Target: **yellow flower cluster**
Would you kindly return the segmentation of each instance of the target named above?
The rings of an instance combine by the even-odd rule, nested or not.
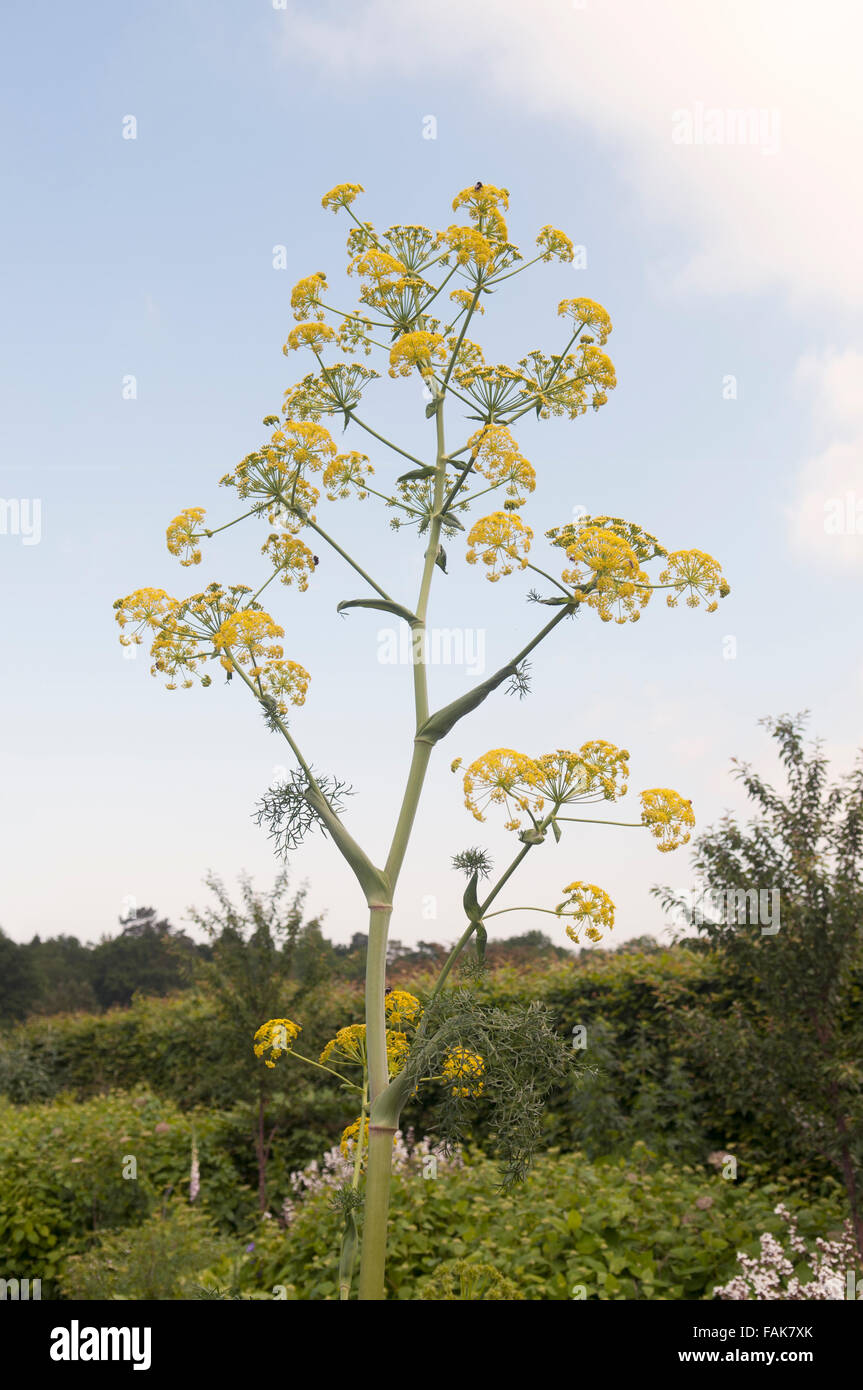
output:
[[[248,455],[228,474],[221,480],[223,485],[235,487],[240,498],[257,497],[271,499],[270,524],[276,524],[277,518],[292,529],[299,529],[303,523],[302,511],[314,519],[314,508],[319,496],[318,490],[304,478],[304,473],[321,471],[337,454],[337,446],[326,428],[314,422],[286,419],[272,431],[270,443],[257,452]]]
[[[283,412],[285,416],[297,420],[319,420],[322,414],[346,414],[358,404],[368,383],[380,375],[357,362],[345,363],[333,363],[318,375],[309,374],[285,391],[283,399]]]
[[[402,335],[392,346],[389,357],[390,364],[389,377],[408,376],[416,367],[424,377],[430,376],[434,371],[433,361],[443,362],[447,356],[443,335],[422,331],[416,331]]]
[[[334,341],[336,337],[335,330],[325,323],[314,321],[299,324],[296,328],[291,330],[283,349],[286,355],[291,351],[306,348],[318,353],[322,350],[326,343]]]
[[[265,1062],[265,1066],[272,1069],[281,1056],[291,1051],[293,1042],[302,1030],[300,1026],[286,1018],[269,1020],[257,1030],[254,1036],[254,1055],[260,1059],[268,1051],[272,1054]]]
[[[536,239],[537,246],[541,248],[541,259],[546,262],[550,261],[555,257],[562,262],[571,262],[575,256],[571,239],[563,232],[547,224],[540,231]]]
[[[286,459],[301,469],[307,468],[314,472],[323,468],[328,460],[337,454],[337,447],[328,430],[319,424],[286,420],[272,435],[272,441],[284,454]]]
[[[500,241],[505,241],[507,237],[507,228],[501,210],[508,211],[509,205],[509,193],[507,189],[481,183],[461,190],[453,201],[452,208],[455,213],[463,206],[466,210],[470,221],[488,236]]]
[[[482,350],[479,345],[464,337],[459,345],[457,336],[452,336],[446,340],[451,353],[457,351],[454,367],[454,372],[459,376],[472,373],[484,364],[484,358]]]
[[[389,1074],[391,1078],[400,1073],[404,1068],[410,1049],[410,1044],[407,1036],[404,1032],[387,1029],[387,1058]]]
[[[460,306],[462,310],[468,310],[474,301],[475,296],[468,290],[458,289],[450,292],[450,299]],[[477,300],[474,309],[474,313],[485,314],[485,307]]]
[[[639,563],[643,564],[658,557],[667,556],[667,551],[654,536],[635,523],[627,521],[622,518],[606,516],[582,516],[578,522],[555,528],[545,533],[547,538],[555,545],[567,550],[578,541],[580,533],[585,527],[602,528],[612,533],[627,543],[633,551]]]
[[[506,483],[506,493],[516,501],[516,505],[521,505],[525,499],[518,495],[523,492],[532,493],[536,485],[536,473],[529,461],[522,455],[516,442],[507,427],[499,424],[489,424],[480,428],[468,440],[471,462],[474,469],[494,487]]]
[[[319,301],[321,296],[327,289],[326,275],[322,272],[317,272],[312,275],[303,278],[293,287],[290,300],[295,319],[299,321],[309,318],[314,318],[322,322],[324,315],[324,310]]]
[[[642,820],[657,840],[659,852],[669,852],[689,841],[691,828],[696,824],[691,801],[683,798],[675,790],[658,788],[641,791]]]
[[[395,257],[374,246],[357,256],[348,265],[347,270],[348,274],[356,274],[362,279],[367,279],[376,290],[399,288],[408,272],[407,267]]]
[[[571,916],[574,921],[566,926],[566,933],[575,944],[579,944],[579,929],[586,925],[585,932],[589,939],[595,942],[602,939],[602,928],[612,929],[614,924],[615,907],[609,895],[597,885],[576,881],[564,887],[565,898],[555,910],[559,916]]]
[[[501,510],[475,522],[468,535],[466,557],[467,564],[475,564],[479,559],[487,568],[486,578],[493,583],[517,568],[524,569],[528,563],[528,555],[533,534],[532,529],[517,516]]]
[[[699,608],[702,597],[706,602],[706,610],[709,614],[718,608],[717,598],[724,598],[730,591],[730,587],[723,577],[720,565],[710,555],[698,550],[679,550],[668,554],[667,566],[659,576],[660,584],[673,585],[674,592],[667,595],[668,607],[676,607],[682,594],[686,594],[686,605],[692,608]]]
[[[455,226],[450,226],[443,235],[444,241],[455,255],[456,263],[460,265],[471,263],[483,271],[490,266],[495,257],[495,247],[491,240],[476,228]]]
[[[485,1070],[484,1058],[461,1046],[449,1049],[443,1064],[443,1077],[450,1087],[452,1094],[458,1097],[477,1097],[482,1094],[484,1087],[483,1077]]]
[[[419,1000],[414,995],[402,990],[391,990],[385,997],[385,1007],[387,1022],[394,1028],[398,1029],[415,1025],[418,1021],[422,1014],[422,1007]]]
[[[359,1115],[354,1122],[343,1131],[339,1146],[344,1158],[352,1158],[354,1145],[359,1139],[361,1149],[366,1155],[368,1151],[368,1117]],[[363,1133],[360,1138],[360,1126],[363,1126]]]
[[[365,191],[361,185],[357,184],[345,183],[336,186],[323,196],[321,201],[323,209],[330,208],[336,213],[340,207],[347,207],[354,201],[359,194]]]
[[[308,672],[298,663],[284,659],[283,649],[277,639],[284,636],[284,630],[263,610],[245,609],[234,613],[223,621],[213,634],[213,644],[223,666],[228,671],[246,667],[249,678],[256,684],[260,694],[272,700],[281,715],[287,713],[287,702],[301,706],[305,700],[310,679]]]
[[[578,802],[617,799],[627,794],[629,771],[629,751],[604,740],[592,740],[583,744],[577,753],[562,749],[540,757],[535,761],[539,774],[536,784],[544,796],[556,806]]]
[[[362,1024],[352,1024],[339,1029],[335,1037],[327,1042],[320,1055],[319,1062],[324,1063],[334,1060],[350,1064],[366,1064],[366,1026]]]
[[[356,353],[361,348],[367,357],[372,352],[373,344],[371,336],[373,328],[372,322],[358,313],[351,313],[342,320],[338,329],[337,336],[338,345],[344,351],[350,354]]]
[[[169,614],[179,606],[178,600],[171,597],[164,590],[152,588],[143,588],[114,603],[116,620],[121,629],[120,642],[122,646],[141,645],[143,641],[142,633],[146,628],[155,633],[163,626]],[[130,624],[134,626],[131,635],[127,635],[124,630]]]
[[[608,391],[616,387],[616,375],[612,360],[589,340],[584,340],[577,352],[554,358],[535,349],[519,362],[519,381],[523,398],[534,406],[542,419],[564,416],[574,420],[586,412],[589,406],[596,410],[606,403]]]
[[[490,750],[470,764],[463,776],[465,804],[477,820],[484,821],[489,806],[501,805],[508,818],[504,827],[515,831],[521,827],[522,815],[537,818],[549,803],[554,812],[567,804],[615,799],[626,794],[629,771],[629,752],[603,740],[593,740],[584,744],[577,754],[564,749],[532,758],[511,749]],[[460,759],[453,764],[453,772],[460,766]]]
[[[352,1159],[354,1146],[359,1139],[361,1142],[362,1162],[364,1164],[369,1145],[369,1120],[367,1116],[362,1122],[362,1136],[360,1140],[361,1117],[359,1117],[344,1129],[340,1143],[340,1150],[345,1158]],[[393,1135],[393,1145],[397,1144],[397,1137]]]
[[[302,593],[308,589],[309,580],[315,571],[315,558],[310,548],[300,539],[288,533],[272,533],[262,547],[262,553],[268,557],[285,585],[291,585],[296,578],[298,588]]]
[[[354,1146],[359,1140],[363,1154],[368,1152],[369,1134],[369,1117],[359,1117],[344,1129],[340,1143],[340,1149],[343,1156],[348,1159],[352,1158]]]
[[[573,567],[562,572],[563,581],[574,586],[576,595],[597,611],[602,621],[636,621],[651,597],[650,577],[639,567],[637,554],[629,543],[613,531],[601,526],[584,525],[578,528],[575,538],[567,548],[567,555]]]
[[[167,689],[175,690],[179,679],[183,689],[194,684],[191,678],[206,659],[219,653],[211,648],[216,630],[227,618],[235,613],[250,591],[246,586],[233,586],[228,592],[214,582],[206,591],[181,602],[169,596],[163,590],[142,589],[114,603],[116,618],[121,630],[120,639],[122,645],[141,644],[145,630],[152,634],[151,654],[153,659],[152,674],[167,675]],[[210,677],[206,675],[201,678],[204,685],[210,685]],[[134,631],[128,636],[125,629],[131,625]]]
[[[206,534],[201,524],[206,514],[205,508],[196,507],[186,509],[173,519],[167,529],[167,546],[169,553],[180,558],[181,565],[188,566],[200,563],[202,557],[198,542],[202,535]]]
[[[332,1061],[345,1065],[367,1065],[366,1024],[352,1024],[341,1028],[333,1039],[327,1042],[320,1055],[320,1062],[325,1064]],[[387,1029],[386,1036],[387,1058],[390,1077],[396,1076],[403,1068],[409,1051],[409,1042],[405,1033],[394,1029]]]
[[[358,498],[363,499],[367,497],[368,493],[364,485],[366,479],[375,472],[367,456],[357,451],[351,451],[344,454],[340,454],[327,465],[323,475],[323,484],[327,497],[331,500],[348,497],[352,489]]]
[[[558,315],[570,318],[574,327],[587,328],[600,345],[604,345],[612,331],[612,325],[610,317],[603,306],[592,300],[584,298],[563,299],[558,306]]]

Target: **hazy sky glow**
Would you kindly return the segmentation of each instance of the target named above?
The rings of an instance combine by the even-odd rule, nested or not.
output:
[[[561,226],[586,253],[586,267],[540,265],[494,297],[475,335],[493,362],[560,347],[558,299],[585,294],[608,307],[619,386],[598,414],[518,430],[540,484],[525,514],[536,536],[585,510],[637,520],[670,547],[699,547],[720,558],[733,590],[715,616],[654,602],[637,625],[601,624],[592,613],[563,625],[533,661],[534,694],[522,703],[499,692],[440,746],[399,890],[392,934],[403,941],[455,938],[462,882],[447,866],[454,851],[484,843],[502,866],[513,844],[498,822],[474,823],[448,764],[501,745],[535,753],[603,737],[631,750],[633,788],[671,785],[691,797],[701,828],[743,801],[728,772],[732,754],[769,766],[770,749],[758,717],[807,708],[841,771],[861,741],[863,665],[858,602],[863,565],[863,321],[860,11],[850,3],[785,0],[538,0],[252,4],[174,3],[20,7],[4,22],[4,170],[0,559],[3,636],[2,852],[0,925],[17,940],[69,931],[95,941],[132,900],[180,920],[210,867],[229,881],[245,868],[264,887],[276,865],[252,808],[288,755],[237,682],[170,694],[117,645],[112,601],[145,584],[182,594],[212,581],[262,583],[264,528],[238,528],[211,542],[200,567],[183,570],[164,548],[165,526],[182,507],[204,505],[216,525],[237,514],[217,480],[265,437],[260,418],[279,409],[283,390],[311,367],[283,355],[293,282],[319,268],[342,287],[346,225],[319,205],[335,182],[363,183],[361,214],[374,222],[449,226],[454,193],[479,178],[511,190],[510,236],[527,252],[543,223]],[[291,725],[309,760],[353,784],[348,825],[374,857],[384,858],[412,742],[411,669],[382,661],[379,614],[336,615],[336,603],[361,592],[333,554],[325,554],[308,594],[278,587],[271,610],[286,629],[285,652],[312,672],[311,694]],[[508,903],[556,904],[562,885],[578,877],[603,885],[619,905],[615,940],[663,926],[651,884],[690,885],[688,850],[660,856],[642,831],[589,826],[530,857]],[[435,583],[431,625],[471,633],[467,664],[499,667],[537,628],[520,575],[489,586],[453,543],[448,576]],[[319,517],[396,596],[414,602],[422,549],[410,531],[394,537],[376,504],[324,503]],[[317,835],[291,863],[336,940],[366,927],[363,902],[334,848]],[[428,453],[433,437],[417,382],[381,380],[365,397],[363,415],[413,452]],[[475,679],[462,663],[434,668],[432,704],[446,703]],[[516,913],[497,921],[503,935],[550,921]],[[400,471],[383,452],[371,456],[382,481]],[[620,819],[637,819],[635,795],[619,806]],[[368,447],[351,429],[345,447]]]

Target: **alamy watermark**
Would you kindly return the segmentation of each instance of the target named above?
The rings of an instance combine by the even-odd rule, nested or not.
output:
[[[706,922],[729,926],[742,925],[760,925],[762,936],[777,935],[781,924],[781,897],[779,888],[759,889],[733,888],[714,890],[699,887],[683,890],[676,894],[675,918],[690,926],[699,926]]]
[[[773,155],[779,152],[781,129],[780,112],[775,108],[728,108],[710,107],[697,101],[692,108],[678,108],[672,112],[672,142],[679,145],[720,146],[748,146],[760,149],[763,155]]]
[[[485,672],[485,629],[453,628],[409,629],[405,624],[397,628],[379,629],[377,636],[379,664],[406,665],[424,663],[430,665],[452,665],[464,668],[469,675],[478,676]]]
[[[0,498],[0,536],[16,536],[20,538],[23,545],[38,545],[42,537],[42,504],[40,498],[14,498],[6,499]]]
[[[41,1279],[0,1278],[0,1301],[41,1300]]]

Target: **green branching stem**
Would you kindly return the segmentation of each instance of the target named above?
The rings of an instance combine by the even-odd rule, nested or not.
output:
[[[426,467],[425,462],[400,447],[380,434],[359,417],[352,409],[349,414],[351,420],[386,446],[419,467]]]

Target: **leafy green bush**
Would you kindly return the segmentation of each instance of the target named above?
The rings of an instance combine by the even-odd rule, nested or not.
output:
[[[218,1238],[210,1221],[204,1213],[186,1204],[175,1202],[162,1209],[156,1210],[140,1225],[103,1234],[86,1254],[70,1256],[66,1261],[59,1279],[63,1295],[72,1300],[168,1300],[192,1297],[199,1281],[206,1278],[210,1266],[224,1258],[228,1249],[227,1242]]]
[[[243,1228],[253,1219],[254,1198],[230,1152],[231,1117],[217,1114],[185,1115],[173,1104],[142,1090],[135,1094],[113,1093],[81,1103],[66,1095],[49,1104],[18,1108],[0,1101],[0,1260],[19,1277],[41,1278],[48,1288],[66,1254],[83,1251],[98,1230],[140,1224],[167,1192],[187,1192],[193,1122],[201,1167],[201,1201],[226,1230]]]
[[[481,1156],[433,1181],[416,1175],[395,1179],[392,1200],[393,1220],[387,1296],[403,1301],[435,1297],[452,1262],[473,1261],[493,1268],[528,1300],[611,1299],[677,1300],[710,1298],[713,1286],[734,1274],[738,1249],[756,1253],[761,1231],[782,1229],[773,1209],[781,1199],[796,1211],[804,1235],[822,1235],[842,1224],[841,1193],[833,1182],[813,1199],[799,1180],[777,1183],[759,1170],[740,1170],[740,1180],[732,1182],[705,1168],[659,1161],[641,1144],[626,1155],[592,1162],[579,1153],[551,1152],[539,1157],[524,1184],[503,1193],[497,1167]],[[287,1233],[271,1222],[261,1224],[240,1276],[244,1289],[270,1293],[278,1285],[293,1285],[300,1300],[337,1299],[337,1251],[340,1219],[323,1195],[308,1200]]]

